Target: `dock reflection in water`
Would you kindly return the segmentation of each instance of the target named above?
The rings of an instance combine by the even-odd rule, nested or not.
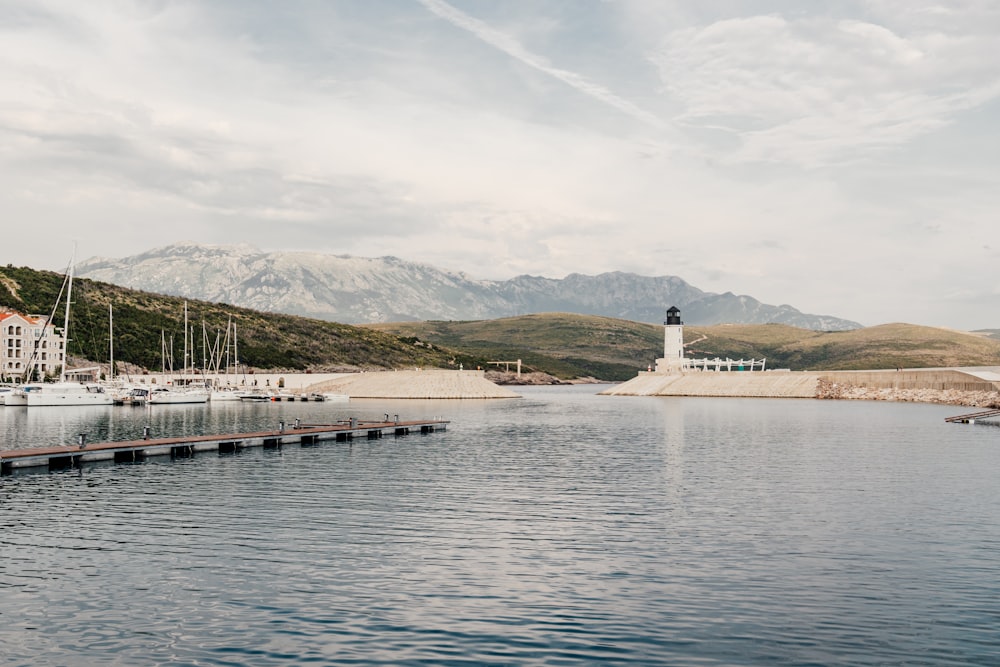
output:
[[[943,423],[954,408],[924,405],[796,400],[614,398],[581,387],[524,389],[524,401],[368,401],[343,407],[315,404],[172,406],[160,413],[118,408],[55,415],[47,428],[42,414],[0,412],[1,432],[52,444],[50,435],[108,428],[108,437],[134,437],[150,419],[154,429],[235,431],[271,427],[280,419],[379,418],[385,413],[450,419],[446,433],[388,439],[121,465],[0,478],[0,637],[5,664],[224,664],[749,665],[992,664],[1000,651],[1000,511],[995,483],[1000,457],[996,429]]]

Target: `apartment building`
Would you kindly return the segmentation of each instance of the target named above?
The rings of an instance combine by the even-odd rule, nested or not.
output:
[[[38,315],[25,315],[14,312],[0,312],[0,380],[37,379],[60,371],[64,363],[65,347],[65,339],[62,331],[57,329],[46,317]]]

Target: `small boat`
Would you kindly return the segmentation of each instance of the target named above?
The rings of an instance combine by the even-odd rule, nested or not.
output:
[[[350,397],[348,394],[324,393],[320,395],[324,401],[335,402],[341,402],[341,403],[350,401]]]
[[[149,396],[149,389],[142,387],[133,387],[130,389],[120,394],[115,400],[116,405],[138,406],[145,405]]]
[[[268,394],[260,392],[246,392],[241,395],[240,398],[241,401],[252,402],[258,401],[263,402],[270,401],[272,397]]]
[[[163,387],[158,387],[150,391],[147,400],[148,404],[152,405],[157,404],[198,404],[207,403],[209,399],[209,392],[206,388],[197,387],[170,389]]]
[[[245,393],[245,391],[230,387],[214,387],[211,389],[209,401],[212,402],[233,402],[242,400],[242,397]]]

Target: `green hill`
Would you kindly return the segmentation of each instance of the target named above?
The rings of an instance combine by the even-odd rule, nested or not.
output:
[[[405,342],[390,334],[357,327],[293,316],[265,313],[224,304],[187,300],[189,322],[194,330],[197,366],[202,360],[203,322],[210,349],[215,343],[218,332],[224,333],[231,317],[236,326],[241,364],[260,369],[312,370],[317,371],[413,367],[451,367],[459,364],[474,365],[484,360],[460,355],[415,341]],[[161,335],[173,340],[175,367],[182,365],[184,299],[143,292],[84,279],[75,279],[73,283],[69,354],[89,361],[106,363],[110,355],[109,305],[113,306],[115,359],[155,371],[160,370],[163,362]],[[8,266],[0,268],[0,306],[24,313],[49,315],[65,280],[62,274]],[[55,319],[57,326],[62,326],[63,308],[60,304]]]
[[[1000,365],[1000,341],[980,334],[906,324],[889,324],[843,332],[819,332],[776,324],[759,325],[685,326],[686,349],[688,357],[767,359],[767,367],[797,370],[848,370],[956,366]],[[601,317],[554,313],[481,321],[455,322],[413,322],[367,325],[375,329],[497,360],[521,359],[530,367],[565,379],[590,376],[608,380],[626,380],[648,367],[663,351],[663,327]]]

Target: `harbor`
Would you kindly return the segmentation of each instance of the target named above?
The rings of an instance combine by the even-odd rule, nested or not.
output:
[[[900,665],[920,654],[927,665],[989,665],[998,648],[995,629],[1000,567],[991,546],[1000,535],[996,505],[997,431],[945,423],[962,409],[924,404],[724,398],[628,399],[598,395],[588,386],[522,387],[519,401],[400,401],[357,399],[342,410],[328,403],[178,405],[149,410],[95,407],[0,410],[0,430],[9,442],[74,443],[75,434],[88,429],[94,441],[138,439],[147,420],[153,434],[276,432],[278,423],[331,424],[353,415],[365,422],[447,415],[447,431],[337,442],[151,457],[142,463],[95,462],[60,470],[20,469],[0,478],[0,512],[6,561],[4,658],[10,665],[160,664],[445,664],[457,655],[474,664],[741,665],[870,664],[874,658]]]

